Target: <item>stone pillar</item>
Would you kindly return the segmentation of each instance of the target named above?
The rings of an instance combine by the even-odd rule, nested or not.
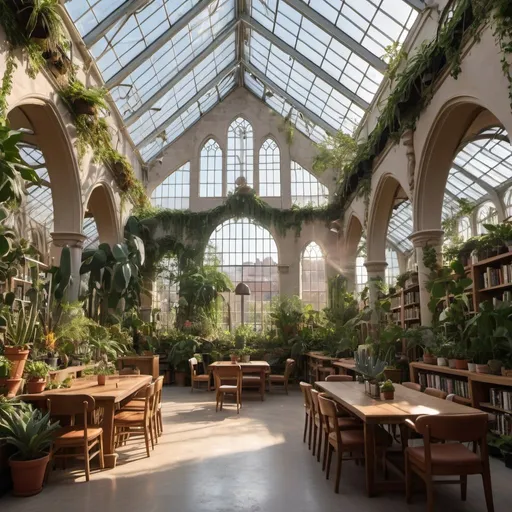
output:
[[[369,306],[373,309],[375,304],[379,297],[378,296],[379,290],[376,284],[376,280],[381,279],[384,283],[385,279],[385,270],[387,266],[387,261],[366,261],[364,264],[367,270],[368,277],[369,297]],[[378,323],[378,319],[376,313],[372,314],[371,323],[374,324]]]
[[[416,252],[416,258],[418,269],[418,277],[420,297],[420,305],[421,325],[431,326],[433,316],[431,311],[429,310],[428,305],[430,298],[430,294],[427,289],[426,286],[431,271],[424,266],[423,259],[423,249],[427,245],[436,249],[439,262],[441,263],[442,254],[443,230],[426,230],[413,233],[409,238],[412,242]]]
[[[346,278],[347,282],[347,291],[355,294],[356,286],[356,267],[355,262],[346,262],[343,266],[342,271],[342,275]]]
[[[53,265],[60,266],[60,260],[62,248],[66,246],[69,246],[71,254],[71,270],[72,282],[66,293],[66,299],[70,302],[77,301],[79,296],[80,288],[80,270],[83,244],[87,237],[81,233],[67,232],[51,232],[52,244],[51,255],[53,259]]]
[[[278,264],[279,282],[279,295],[290,297],[295,295],[300,296],[300,280],[299,269],[300,265]]]

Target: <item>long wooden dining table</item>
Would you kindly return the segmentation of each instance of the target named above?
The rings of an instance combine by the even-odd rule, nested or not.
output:
[[[260,380],[259,390],[260,392],[261,400],[264,401],[265,397],[265,385],[266,375],[270,370],[270,364],[266,361],[251,361],[249,362],[242,362],[236,363],[241,366],[243,374],[252,374],[256,373],[259,374]],[[226,361],[218,361],[210,364],[208,368],[209,371],[214,371],[216,367],[223,366],[231,366],[233,363]]]
[[[435,397],[395,384],[395,393],[394,400],[381,400],[372,398],[364,392],[364,385],[357,382],[337,382],[321,381],[314,384],[352,414],[364,421],[366,485],[368,496],[374,496],[378,491],[404,489],[404,482],[390,481],[376,481],[376,432],[379,425],[402,424],[408,419],[413,420],[422,415],[455,414],[481,414],[480,410]]]
[[[35,395],[23,395],[19,398],[34,403],[41,402],[41,406],[45,407],[47,398],[57,394],[71,396],[85,394],[93,397],[98,408],[103,408],[103,419],[102,423],[105,467],[113,469],[116,465],[117,457],[114,446],[114,418],[116,410],[116,405],[136,394],[137,392],[151,383],[152,379],[151,375],[139,375],[117,376],[108,376],[105,385],[98,385],[96,376],[74,379],[71,387],[44,391],[43,393]]]

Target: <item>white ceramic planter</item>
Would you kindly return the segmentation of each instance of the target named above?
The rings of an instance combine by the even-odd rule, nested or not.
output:
[[[447,367],[448,365],[448,359],[443,357],[438,357],[437,360],[437,364],[438,366],[442,366]]]
[[[474,363],[468,363],[468,370],[471,372],[475,372],[477,371],[476,368],[477,365]]]

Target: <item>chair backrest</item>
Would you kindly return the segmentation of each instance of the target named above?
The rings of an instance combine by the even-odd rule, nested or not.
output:
[[[319,399],[320,398],[318,398],[320,394],[317,390],[312,388],[310,391],[311,403],[311,407],[313,415],[314,415],[318,414],[320,417]]]
[[[160,403],[162,399],[162,393],[164,380],[164,376],[159,376],[155,381],[155,403]]]
[[[300,382],[300,388],[302,392],[304,401],[304,406],[309,409],[311,409],[311,397],[310,390],[312,389],[312,385],[308,383],[304,382]]]
[[[334,432],[336,436],[337,441],[339,448],[341,445],[341,434],[339,426],[337,419],[337,413],[336,402],[326,396],[323,393],[318,395],[319,413],[323,416],[324,420],[323,423],[326,429],[328,434]]]
[[[144,421],[145,425],[149,425],[149,422],[154,409],[155,397],[155,383],[151,383],[146,387],[145,392],[144,415]]]
[[[223,380],[236,381],[236,385],[240,387],[242,380],[242,367],[238,364],[230,364],[226,365],[222,365],[214,367],[214,376],[216,388],[221,385]]]
[[[417,383],[411,382],[402,382],[402,386],[416,391],[421,392],[421,385]]]
[[[284,372],[284,376],[285,380],[288,380],[296,364],[294,359],[288,358],[286,361],[285,371]]]
[[[446,396],[446,400],[451,401],[460,405],[464,405],[467,406],[469,405],[466,400],[465,400],[461,397],[457,395],[452,393],[453,394],[449,394]]]
[[[488,416],[485,412],[478,414],[474,414],[426,415],[418,417],[415,422],[415,426],[417,431],[426,438],[432,438],[443,441],[476,442],[480,441],[486,438],[488,427]]]
[[[197,358],[193,357],[189,359],[189,363],[190,367],[191,375],[193,377],[197,375],[197,369],[198,363]]]
[[[436,397],[445,400],[448,394],[446,392],[433,388],[427,387],[424,392],[426,394],[430,396]]]
[[[353,380],[352,376],[348,375],[328,375],[325,379],[326,381],[337,382],[352,382]]]

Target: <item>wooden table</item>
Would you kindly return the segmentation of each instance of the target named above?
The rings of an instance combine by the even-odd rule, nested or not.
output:
[[[48,396],[59,394],[60,395],[69,395],[86,394],[91,396],[95,399],[97,407],[102,407],[104,411],[102,424],[104,451],[105,467],[113,469],[116,465],[117,455],[114,449],[114,417],[117,404],[134,395],[141,389],[150,384],[152,380],[151,376],[141,375],[137,376],[111,376],[107,377],[106,385],[102,386],[98,385],[96,376],[74,380],[71,388],[66,389],[64,388],[44,391],[43,393],[36,395],[24,395],[30,402],[45,401]],[[23,399],[23,394],[19,399]]]
[[[353,359],[341,359],[332,363],[333,367],[340,370],[340,373],[344,375],[349,374],[354,374],[356,373],[355,368],[355,360]]]
[[[243,374],[259,373],[260,377],[260,390],[261,400],[264,401],[265,397],[265,387],[266,373],[270,371],[270,366],[268,362],[264,361],[251,361],[246,363],[242,362],[237,363],[241,366]],[[215,367],[222,366],[231,366],[233,363],[226,361],[218,361],[210,364],[208,369],[214,371]]]
[[[142,375],[151,375],[155,381],[159,376],[159,355],[150,355],[148,356],[129,356],[119,357],[117,360],[117,369],[120,370],[126,367],[137,367]]]
[[[355,382],[329,382],[321,381],[315,383],[317,387],[323,390],[334,400],[350,411],[353,415],[361,419],[364,423],[366,471],[366,484],[368,496],[373,496],[378,490],[389,490],[403,488],[403,482],[376,482],[375,436],[378,425],[393,424],[402,424],[407,419],[415,420],[418,416],[428,414],[481,414],[480,410],[438,398],[395,384],[395,399],[391,401],[376,400],[365,394],[363,384]]]

